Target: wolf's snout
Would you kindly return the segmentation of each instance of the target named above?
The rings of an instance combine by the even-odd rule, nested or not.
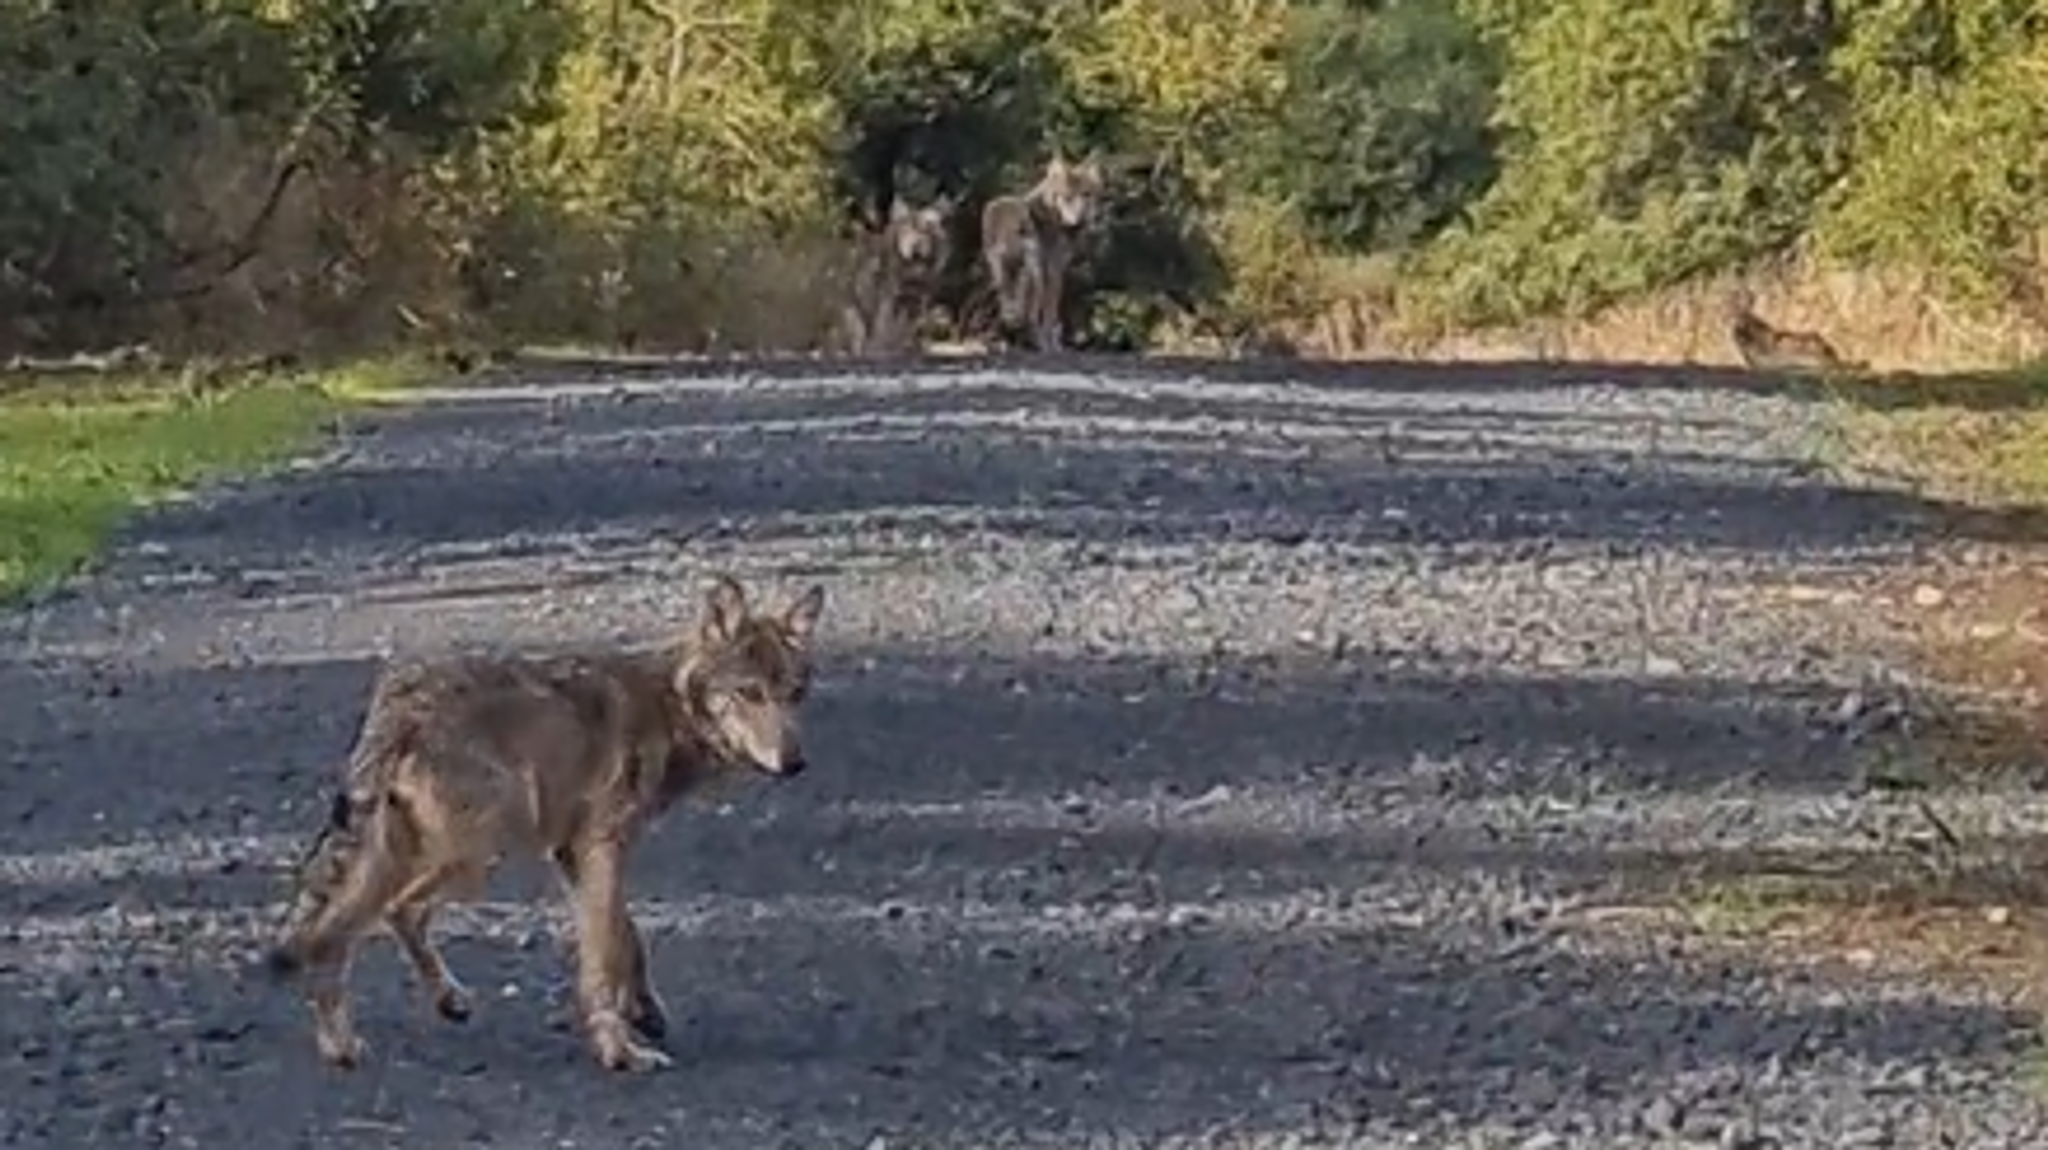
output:
[[[760,772],[782,778],[798,775],[807,767],[805,756],[799,744],[785,737],[781,739],[748,740],[745,755]]]

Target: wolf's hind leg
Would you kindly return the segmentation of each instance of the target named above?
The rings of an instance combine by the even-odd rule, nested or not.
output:
[[[387,924],[431,996],[437,1015],[450,1022],[464,1022],[470,1018],[473,1010],[471,995],[449,968],[444,957],[430,939],[431,921],[435,907],[432,891],[423,896],[395,906],[386,916]]]
[[[267,956],[270,969],[279,976],[301,975],[314,1022],[317,1045],[324,1061],[346,1070],[360,1064],[368,1049],[355,1031],[347,981],[353,958],[364,934],[384,915],[404,886],[407,877],[401,864],[383,850],[372,849],[356,854],[344,872],[338,890],[316,918],[288,936]]]

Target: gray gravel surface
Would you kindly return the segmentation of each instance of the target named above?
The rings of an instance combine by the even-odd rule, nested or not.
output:
[[[277,477],[219,487],[135,523],[98,575],[4,622],[0,739],[0,1145],[249,1147],[1278,1147],[2041,1146],[2045,1108],[2025,1079],[2033,1020],[1991,999],[1911,979],[1751,964],[1645,932],[1588,929],[1584,909],[1622,898],[1643,868],[1757,849],[1847,851],[1867,846],[1885,801],[1860,789],[1841,702],[1900,690],[1876,612],[1848,610],[1873,574],[1924,549],[1925,511],[1898,494],[1839,486],[1814,467],[1819,413],[1787,397],[1577,375],[1416,368],[1285,374],[1073,363],[1056,370],[693,371],[459,391],[347,428],[325,456]],[[565,1026],[563,923],[544,874],[508,869],[490,902],[444,920],[452,962],[488,999],[466,1027],[437,1022],[385,943],[355,973],[371,1065],[351,1077],[321,1070],[298,1002],[242,972],[280,905],[279,865],[311,834],[381,652],[652,637],[683,620],[717,568],[785,590],[819,578],[830,592],[809,774],[675,814],[637,856],[633,887],[676,1022],[674,1069],[640,1079],[603,1076]]]

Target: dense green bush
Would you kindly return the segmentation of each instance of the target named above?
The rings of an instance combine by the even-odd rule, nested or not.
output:
[[[1332,251],[1357,254],[1405,248],[1433,236],[1490,186],[1499,167],[1491,121],[1499,72],[1497,55],[1456,7],[1433,0],[1393,0],[1373,7],[1340,0],[1320,0],[1292,12],[1284,50],[1291,92],[1278,118],[1248,142],[1256,179],[1264,189],[1293,205],[1314,237]]]
[[[1573,0],[1539,10],[1502,37],[1507,55],[1497,124],[1505,137],[1502,174],[1463,225],[1417,263],[1424,290],[1453,321],[1481,322],[1555,313],[1574,314],[1784,249],[1800,236],[1846,159],[1838,130],[1841,105],[1826,70],[1834,32],[1820,6],[1790,6],[1775,0],[1715,0],[1705,3],[1642,3],[1637,0]]]
[[[139,285],[155,286],[201,253],[186,250],[195,238],[177,234],[166,215],[167,199],[185,193],[182,166],[196,139],[222,110],[230,114],[245,139],[277,143],[304,105],[292,70],[289,30],[266,25],[246,10],[138,2],[101,6],[95,19],[82,19],[27,3],[0,5],[0,74],[7,77],[8,95],[0,101],[0,314],[51,316],[70,308],[101,307]]]
[[[970,327],[977,315],[976,206],[1031,179],[1050,149],[1097,154],[1113,174],[1107,229],[1086,249],[1072,323],[1100,346],[1139,346],[1168,326],[1246,334],[1319,308],[1325,264],[1362,255],[1396,267],[1399,302],[1422,318],[1467,325],[1575,313],[1794,250],[1929,272],[1957,304],[2018,309],[2048,324],[2041,237],[2048,231],[2048,23],[2031,0],[1931,7],[1913,0],[1302,0],[1115,0],[1072,6],[1024,0],[650,0],[453,0],[432,4],[313,0],[114,0],[85,8],[0,0],[0,351],[137,338],[233,343],[248,331],[348,338],[479,330],[508,338],[755,345],[816,343],[831,316],[849,232],[899,194],[960,200],[948,301]]]
[[[260,252],[296,181],[334,180],[370,165],[428,166],[460,155],[493,133],[511,131],[554,115],[555,65],[575,27],[562,9],[543,0],[458,0],[432,5],[363,5],[344,0],[318,0],[286,9],[252,0],[133,0],[66,12],[13,0],[0,6],[0,73],[9,77],[10,95],[0,106],[0,312],[15,321],[0,336],[66,346],[147,334],[153,307],[207,295]],[[337,228],[335,250],[301,274],[331,269],[348,245]]]
[[[1967,6],[1933,7],[1893,0],[1860,0],[1846,8],[1851,24],[1831,64],[1848,110],[1841,134],[1855,147],[1856,161],[1838,195],[1831,197],[1817,236],[1829,251],[1847,260],[1907,265],[1931,271],[1959,302],[2020,306],[2038,324],[2047,324],[2040,239],[2048,225],[2048,149],[2048,15],[2032,2],[1990,0]]]

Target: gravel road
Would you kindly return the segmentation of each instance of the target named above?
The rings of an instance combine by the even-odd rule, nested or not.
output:
[[[1926,548],[1923,507],[1823,477],[1818,412],[1784,396],[1575,373],[1409,367],[1350,372],[1126,367],[1076,360],[1052,370],[689,371],[460,390],[346,429],[325,456],[273,478],[223,486],[135,523],[98,575],[0,628],[0,1145],[66,1147],[852,1147],[1992,1147],[2048,1144],[2048,1104],[2029,1082],[2033,1019],[1991,998],[1891,974],[1752,964],[1684,941],[1586,925],[1648,868],[1761,848],[1842,852],[1865,846],[1879,800],[1856,789],[1856,753],[1829,720],[1846,694],[1888,681],[1882,621],[1828,604]],[[675,814],[636,857],[633,890],[677,1024],[667,1073],[607,1078],[566,1028],[562,917],[538,868],[507,870],[491,902],[443,919],[451,962],[486,999],[467,1027],[436,1022],[388,943],[376,945],[354,978],[372,1063],[352,1077],[321,1070],[297,1000],[243,972],[283,895],[278,868],[310,833],[382,652],[650,638],[683,621],[714,568],[790,593],[815,578],[830,592],[808,775]]]

